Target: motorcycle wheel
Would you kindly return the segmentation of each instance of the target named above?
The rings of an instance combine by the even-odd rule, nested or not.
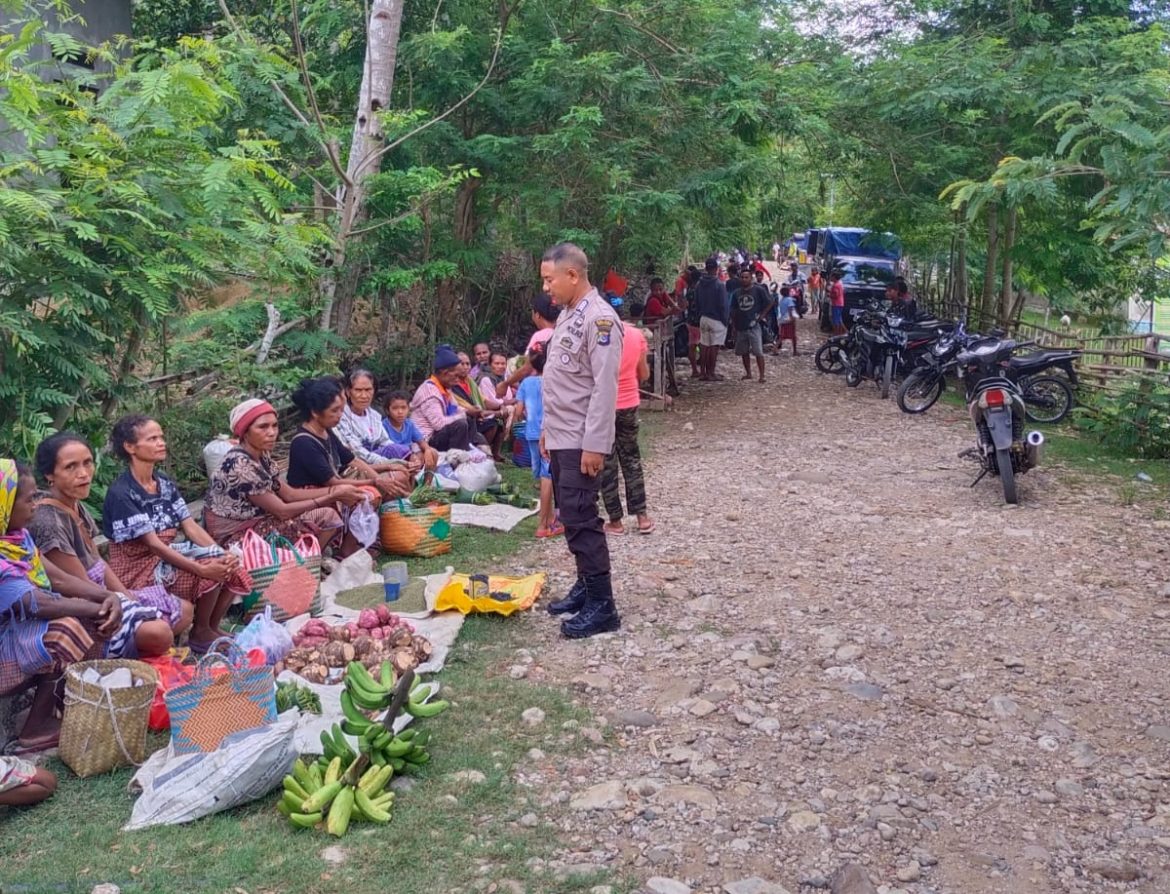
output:
[[[886,355],[879,385],[879,390],[881,399],[888,399],[894,372],[894,357],[891,353]]]
[[[820,372],[828,374],[842,374],[845,370],[845,364],[841,357],[841,349],[839,345],[830,342],[821,346],[814,356],[814,364]]]
[[[1003,490],[1005,502],[1013,505],[1018,503],[1018,499],[1014,471],[1012,464],[1010,448],[1001,448],[996,451],[996,458],[999,475]]]
[[[1023,392],[1026,415],[1030,422],[1045,424],[1054,424],[1064,420],[1070,411],[1073,403],[1073,392],[1067,381],[1062,378],[1054,376],[1044,376],[1029,379],[1024,383]]]
[[[845,380],[848,387],[857,387],[861,382],[862,378],[860,373],[855,370],[851,369],[846,372]]]
[[[940,398],[945,386],[945,378],[935,369],[919,369],[911,372],[903,381],[897,392],[896,398],[901,411],[911,414],[920,414],[929,409]]]

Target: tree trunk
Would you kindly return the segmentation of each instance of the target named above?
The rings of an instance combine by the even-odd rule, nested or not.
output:
[[[984,272],[979,318],[977,325],[982,326],[984,321],[990,318],[995,302],[997,272],[998,267],[999,229],[998,205],[993,203],[987,206],[987,251]]]
[[[389,107],[393,85],[404,0],[373,0],[369,18],[363,75],[347,167],[347,181],[338,186],[336,200],[338,215],[332,269],[322,276],[320,286],[322,301],[321,330],[329,330],[333,324],[332,318],[335,301],[352,308],[352,294],[337,296],[338,287],[350,293],[356,286],[356,280],[342,275],[349,240],[365,214],[366,184],[369,178],[380,171],[384,134],[378,114]],[[350,321],[339,321],[338,328],[348,330]]]
[[[455,238],[464,245],[470,245],[474,240],[478,227],[478,221],[475,204],[476,194],[483,184],[482,177],[470,177],[461,183],[455,198],[454,229]]]
[[[1016,208],[1009,208],[1005,221],[1002,248],[1003,261],[1002,272],[1002,281],[999,311],[999,325],[1005,328],[1010,325],[1014,300],[1013,277],[1013,259],[1012,254],[1016,237],[1017,213]]]
[[[967,228],[965,207],[961,213],[959,230],[957,236],[955,271],[955,299],[960,310],[960,317],[967,318],[969,311],[969,286],[967,264]]]

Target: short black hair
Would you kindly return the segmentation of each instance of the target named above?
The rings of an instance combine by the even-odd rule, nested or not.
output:
[[[110,448],[115,455],[124,462],[129,462],[131,458],[124,445],[128,443],[137,443],[138,431],[154,419],[144,414],[129,414],[119,419],[112,427],[110,435]]]
[[[542,374],[546,363],[546,353],[542,350],[533,350],[527,354],[529,363],[538,374]]]
[[[650,281],[650,285],[653,286],[656,284],[664,284],[664,280],[660,277],[653,277]]]
[[[319,413],[327,409],[342,392],[342,385],[336,378],[328,377],[303,379],[291,396],[291,400],[298,410],[301,421],[310,421],[314,412]]]
[[[401,390],[396,390],[387,394],[383,400],[382,405],[387,408],[393,403],[400,400],[405,402],[409,405],[412,397],[406,392]]]
[[[48,476],[52,474],[55,468],[59,452],[65,446],[72,443],[79,443],[89,448],[92,454],[92,449],[84,438],[72,431],[65,431],[53,435],[43,440],[36,449],[34,459],[35,468],[38,475],[43,481],[47,481]]]
[[[713,257],[706,259],[704,267],[708,271],[714,271],[718,269],[719,263],[717,259]]]

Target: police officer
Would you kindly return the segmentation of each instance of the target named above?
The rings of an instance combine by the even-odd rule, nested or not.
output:
[[[544,290],[562,309],[551,337],[546,343],[546,361],[543,376],[544,422],[540,440],[542,454],[550,460],[554,491],[568,545],[577,563],[577,581],[565,598],[548,605],[553,615],[577,613],[561,625],[562,634],[573,639],[620,629],[620,618],[613,599],[609,550],[597,506],[602,468],[614,444],[616,403],[623,330],[614,311],[589,282],[587,256],[578,246],[563,242],[547,250],[540,266]]]

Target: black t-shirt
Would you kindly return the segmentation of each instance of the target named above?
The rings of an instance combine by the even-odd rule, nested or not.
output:
[[[736,330],[745,331],[758,325],[758,318],[770,304],[767,288],[761,285],[752,285],[745,289],[741,287],[736,290],[732,297],[732,317]]]
[[[124,543],[150,534],[179,528],[191,515],[175,483],[157,470],[153,473],[158,493],[150,494],[135,480],[129,469],[125,469],[113,482],[107,492],[103,506],[103,532],[112,543]]]
[[[321,487],[335,477],[340,477],[344,471],[354,460],[355,456],[338,438],[331,429],[324,440],[300,426],[290,444],[288,469],[286,480],[292,487]]]

